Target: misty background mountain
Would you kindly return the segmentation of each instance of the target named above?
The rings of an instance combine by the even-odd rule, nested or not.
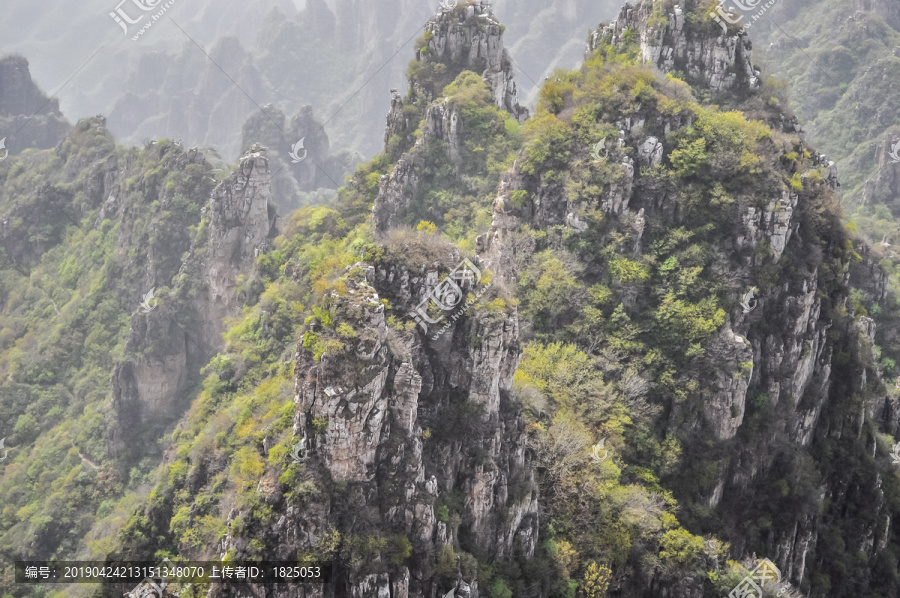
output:
[[[235,160],[243,148],[242,124],[269,103],[291,117],[308,104],[329,138],[332,151],[358,152],[358,161],[379,151],[383,143],[382,117],[390,108],[390,88],[406,91],[405,71],[414,42],[439,4],[428,0],[306,0],[266,0],[250,3],[238,1],[180,0],[168,9],[162,20],[135,42],[108,16],[118,4],[113,0],[90,0],[75,7],[69,2],[50,0],[37,8],[28,0],[11,0],[4,5],[5,16],[0,25],[0,55],[16,53],[27,57],[34,80],[49,95],[59,92],[61,111],[71,120],[95,114],[105,114],[109,128],[123,144],[141,144],[151,139],[173,138],[188,146],[213,146],[229,161]],[[560,64],[570,68],[580,62],[591,24],[612,18],[619,7],[617,1],[561,0],[501,0],[492,4],[497,15],[507,28],[504,41],[516,60],[520,102],[533,105],[539,83]],[[138,14],[129,1],[122,7]]]

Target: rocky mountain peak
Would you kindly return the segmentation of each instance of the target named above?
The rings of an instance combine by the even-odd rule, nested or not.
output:
[[[662,9],[662,4],[651,0],[640,0],[636,5],[626,4],[620,11],[617,19],[608,25],[599,27],[589,38],[587,51],[590,55],[603,43],[615,46],[637,44],[642,61],[666,73],[679,72],[690,82],[702,82],[717,95],[756,89],[760,84],[760,72],[752,65],[752,43],[744,32],[735,34],[721,30],[710,17],[708,27],[692,25],[686,17],[686,10],[676,3],[669,12]]]
[[[16,55],[11,55],[0,60],[0,116],[30,115],[43,108],[42,112],[60,115],[58,100],[54,99],[49,100],[33,81],[30,73],[29,64],[26,58]]]
[[[71,127],[60,112],[58,100],[47,97],[32,80],[27,59],[18,55],[10,55],[0,59],[0,139],[5,139],[5,148],[12,154],[17,154],[27,148],[49,149],[56,146],[65,136]]]
[[[452,65],[461,65],[460,70],[471,70],[481,73],[491,89],[497,106],[506,110],[521,122],[528,118],[528,110],[519,105],[511,60],[503,45],[502,37],[504,29],[492,12],[491,7],[483,0],[476,0],[449,10],[443,8],[425,26],[427,44],[417,52],[416,60],[423,62],[442,62]]]
[[[447,145],[450,161],[458,171],[462,166],[460,150],[465,134],[461,119],[452,102],[436,100],[444,93],[445,87],[467,70],[480,74],[488,88],[493,105],[509,114],[521,124],[529,117],[529,111],[518,103],[511,59],[504,47],[502,38],[504,29],[484,0],[470,0],[450,8],[444,7],[425,24],[425,32],[408,71],[410,90],[406,99],[396,90],[391,90],[391,107],[386,120],[385,153],[398,162],[392,173],[381,178],[380,190],[373,212],[373,221],[376,234],[382,234],[397,224],[397,217],[410,203],[415,194],[420,175],[418,171],[422,164],[422,148],[424,140],[436,140]],[[413,141],[412,133],[419,118],[423,120],[423,137]],[[424,110],[413,102],[422,98],[429,104]]]

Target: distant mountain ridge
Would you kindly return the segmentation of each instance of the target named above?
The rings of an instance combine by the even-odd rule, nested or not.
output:
[[[381,131],[374,125],[389,107],[390,97],[381,90],[402,85],[409,52],[402,47],[420,34],[422,26],[438,7],[438,1],[392,0],[375,4],[358,0],[308,0],[300,11],[288,0],[265,0],[251,6],[241,2],[193,2],[190,12],[177,3],[167,14],[201,45],[202,50],[170,23],[158,26],[137,43],[119,38],[121,32],[107,14],[112,7],[104,0],[90,0],[79,12],[74,26],[97,35],[75,36],[75,27],[56,31],[57,23],[48,23],[47,34],[27,0],[11,0],[10,12],[23,22],[16,30],[0,28],[0,50],[31,55],[41,81],[52,70],[51,84],[64,83],[81,64],[72,60],[68,71],[59,71],[57,64],[46,64],[44,35],[52,35],[66,45],[67,53],[85,60],[103,43],[105,47],[62,92],[63,106],[72,105],[71,117],[105,113],[112,131],[124,142],[137,144],[149,139],[172,137],[190,146],[213,146],[229,161],[240,155],[240,127],[260,106],[270,103],[291,114],[310,104],[336,148],[371,156],[378,148]],[[521,71],[522,101],[536,92],[536,86],[558,61],[570,63],[579,58],[587,24],[616,9],[614,0],[604,0],[599,5],[586,0],[522,1],[503,0],[495,4],[510,28]],[[47,0],[44,14],[65,14],[68,4],[59,0]],[[226,76],[202,54],[206,52],[227,72]],[[32,36],[15,45],[21,32]],[[553,48],[557,54],[548,55],[545,48]]]

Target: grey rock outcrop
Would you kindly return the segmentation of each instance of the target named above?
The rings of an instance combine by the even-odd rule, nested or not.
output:
[[[186,143],[216,147],[230,160],[241,154],[240,139],[234,134],[235,122],[243,122],[253,110],[253,104],[247,103],[247,97],[264,98],[269,96],[264,78],[252,56],[237,37],[219,38],[209,50],[210,59],[196,53],[196,48],[184,47],[180,53],[152,52],[138,57],[129,77],[127,92],[119,96],[109,114],[110,128],[122,137],[133,139],[165,137],[183,137]],[[233,83],[223,76],[219,65],[227,65]]]
[[[490,89],[497,106],[507,111],[521,122],[528,117],[528,111],[518,105],[511,63],[502,43],[502,32],[488,5],[480,2],[450,10],[443,9],[426,24],[426,48],[417,51],[416,61],[429,64],[440,62],[447,66],[449,80],[464,69],[481,72]],[[387,115],[384,139],[387,154],[406,150],[390,174],[382,176],[373,209],[373,224],[376,235],[382,235],[399,224],[398,214],[406,210],[416,196],[424,146],[426,142],[437,141],[445,143],[452,163],[458,168],[461,164],[460,146],[464,132],[460,115],[449,102],[432,102],[441,89],[425,87],[418,80],[410,79],[410,92],[423,95],[429,102],[424,115],[423,136],[411,147],[390,147],[391,139],[404,139],[408,134],[410,126],[403,99],[396,90],[391,90],[391,107]]]
[[[208,286],[207,305],[200,311],[208,315],[210,324],[215,328],[219,328],[225,316],[238,312],[242,304],[238,297],[237,280],[238,274],[252,270],[256,258],[271,246],[270,240],[275,231],[275,215],[272,203],[271,179],[272,175],[266,149],[255,145],[241,159],[239,169],[226,181],[219,184],[213,192],[209,205],[209,231],[208,252],[201,265]],[[186,272],[191,266],[187,265],[181,271]]]
[[[900,10],[895,3],[885,0],[855,0],[852,4],[856,14],[867,12],[874,12],[893,28],[900,31]]]
[[[862,260],[852,262],[850,269],[850,283],[854,288],[859,289],[865,294],[867,300],[882,304],[888,298],[888,276],[886,272],[879,264],[879,254],[883,255],[884,248],[880,244],[870,248],[865,242],[858,242],[854,244],[854,249]]]
[[[900,196],[900,141],[887,134],[876,148],[875,155],[876,171],[874,176],[866,181],[862,192],[861,203],[871,205],[877,203],[889,203],[891,199]]]
[[[498,107],[507,111],[521,122],[528,117],[528,111],[518,105],[511,61],[503,48],[501,28],[488,5],[480,1],[472,5],[460,6],[451,10],[443,9],[426,24],[426,47],[417,52],[416,61],[425,64],[440,63],[446,67],[444,78],[448,83],[463,70],[481,72]],[[404,100],[396,90],[391,90],[391,107],[386,118],[384,140],[386,153],[393,156],[403,151],[391,173],[381,177],[378,195],[373,206],[373,223],[376,236],[384,235],[392,228],[400,224],[399,214],[405,211],[416,197],[426,143],[439,142],[445,144],[451,162],[459,169],[462,162],[460,149],[465,131],[458,110],[448,101],[433,101],[442,89],[425,87],[416,79],[410,79],[410,94],[420,94],[430,102],[425,110],[422,137],[405,147],[391,147],[391,139],[408,139],[410,124],[405,108]]]
[[[710,343],[710,352],[717,369],[712,396],[704,402],[704,414],[711,427],[716,438],[720,441],[733,438],[744,419],[747,392],[753,369],[753,354],[751,342],[725,327]]]
[[[742,427],[748,424],[748,415],[766,404],[788,415],[762,433],[764,445],[786,443],[808,448],[832,422],[823,423],[834,390],[833,355],[843,349],[833,341],[831,310],[835,301],[847,301],[846,295],[830,298],[819,286],[820,274],[814,271],[786,275],[757,295],[758,303],[748,314],[737,308],[727,323],[704,345],[705,352],[682,381],[700,383],[689,395],[690,408],[675,404],[670,417],[673,432],[740,445]],[[516,165],[503,177],[494,205],[491,231],[477,240],[480,253],[494,263],[513,262],[519,229],[565,225],[574,230],[581,228],[576,218],[584,208],[601,209],[624,237],[631,233],[636,253],[651,221],[677,219],[671,196],[641,175],[665,157],[659,139],[690,122],[667,122],[657,115],[638,113],[616,123],[620,140],[603,161],[592,160],[591,168],[601,170],[623,162],[620,180],[606,179],[601,191],[578,206],[560,186],[548,183],[544,173],[526,174]],[[752,88],[749,41],[742,37],[710,39],[685,31],[673,14],[663,33],[649,29],[649,2],[624,9],[619,21],[591,38],[617,44],[626,29],[636,30],[645,58],[663,70],[676,68],[707,80],[716,94]],[[762,206],[743,204],[736,213],[734,242],[744,263],[728,265],[729,274],[739,281],[755,268],[784,262],[787,251],[816,252],[810,240],[799,234],[808,215],[802,203],[807,196],[784,188],[780,196],[770,197]],[[704,493],[703,500],[714,508],[752,497],[754,480],[763,479],[771,469],[777,450],[746,451],[725,460],[714,484]],[[820,522],[815,515],[799,514],[793,536],[787,531],[774,537],[772,558],[798,582],[806,572],[810,555],[815,553]],[[839,185],[833,162],[814,152],[813,161],[825,183],[820,190],[826,195]],[[878,375],[868,369],[853,373],[852,383],[856,392]],[[863,323],[846,332],[849,338],[871,338],[872,327]],[[900,407],[892,404],[874,406],[891,417],[900,420]],[[532,200],[523,206],[512,205],[511,196],[520,189]],[[871,356],[871,342],[853,343],[852,352]],[[667,595],[702,595],[702,589],[692,586]],[[728,47],[734,52],[722,62],[712,56]],[[882,295],[882,285],[876,281],[871,286],[873,295]],[[627,155],[635,156],[635,164],[626,169]],[[860,422],[854,422],[854,433],[863,434]],[[744,548],[737,541],[734,548],[739,555]],[[851,276],[848,262],[842,280]],[[589,146],[581,158],[589,161]],[[765,244],[769,252],[756,251]]]
[[[657,166],[661,164],[664,149],[662,143],[655,137],[652,136],[647,138],[639,148],[638,154],[641,165],[646,166]]]
[[[477,545],[499,559],[510,558],[514,545],[527,557],[533,556],[538,529],[537,490],[525,444],[524,423],[512,396],[512,378],[521,354],[518,318],[514,310],[503,318],[486,319],[473,312],[453,321],[437,340],[414,332],[399,330],[388,325],[382,298],[402,313],[414,309],[439,281],[439,273],[453,266],[460,254],[449,244],[434,265],[413,269],[393,261],[376,265],[356,264],[346,278],[347,294],[332,297],[331,310],[344,322],[350,323],[355,331],[316,360],[300,340],[295,366],[296,373],[294,435],[309,438],[305,471],[318,487],[344,483],[357,498],[353,508],[384,529],[400,530],[410,540],[416,558],[407,566],[377,572],[351,569],[341,581],[349,596],[443,596],[448,588],[436,586],[428,564],[444,546],[458,545],[461,525]],[[348,524],[338,522],[343,506],[327,503],[288,511],[278,529],[277,551],[285,556],[311,548],[329,528]],[[461,510],[448,520],[436,514],[436,502],[454,492],[462,494]],[[479,597],[477,578],[457,580],[457,596]],[[304,337],[330,334],[313,322],[304,331]],[[482,340],[477,346],[457,342],[471,335]],[[229,546],[240,548],[247,539],[225,538]]]
[[[461,5],[451,10],[443,9],[425,25],[427,46],[417,52],[416,60],[423,63],[443,62],[449,65],[452,72],[471,70],[481,74],[490,89],[496,105],[508,112],[521,122],[528,118],[528,111],[518,103],[512,63],[503,45],[501,25],[496,19],[488,3],[482,0],[477,0],[473,5]],[[411,87],[424,94],[429,101],[435,98],[441,90],[424,87],[414,80]]]
[[[346,176],[351,173],[358,157],[348,152],[331,153],[329,139],[322,124],[315,118],[311,105],[304,106],[288,119],[284,112],[271,104],[266,104],[245,122],[242,129],[242,147],[245,151],[255,145],[266,146],[274,177],[272,182],[273,194],[271,199],[281,214],[288,214],[301,205],[300,194],[321,189],[337,189]]]
[[[656,22],[653,17],[655,3],[649,0],[640,0],[636,5],[626,4],[621,10],[617,19],[607,26],[596,30],[590,37],[587,50],[590,54],[602,44],[623,45],[626,31],[633,30],[637,35],[640,46],[640,55],[645,63],[651,64],[663,72],[680,71],[693,78],[704,80],[714,95],[751,89],[759,86],[759,73],[752,65],[752,45],[746,34],[710,36],[696,32],[686,25],[683,10],[676,4],[663,22]]]
[[[812,155],[813,161],[817,168],[817,172],[820,168],[824,172],[823,176],[828,185],[834,188],[839,188],[840,186],[836,165],[834,161],[828,159],[827,155],[814,151],[813,150]],[[803,178],[808,177],[810,173],[804,173]]]
[[[373,227],[376,234],[381,235],[399,224],[399,214],[408,207],[416,195],[419,177],[415,162],[416,156],[413,151],[398,162],[390,174],[381,176],[379,187],[379,192],[373,207]]]
[[[402,136],[408,131],[409,127],[408,119],[403,112],[404,103],[401,94],[395,89],[390,89],[391,99],[391,105],[386,120],[387,122],[384,137],[384,146],[386,153],[388,150],[388,145],[391,138],[395,136]]]
[[[133,316],[126,347],[126,356],[113,371],[113,405],[117,422],[111,429],[108,441],[108,452],[115,456],[127,452],[133,458],[138,458],[137,447],[127,445],[130,430],[157,426],[178,414],[175,408],[188,377],[196,372],[220,347],[225,317],[238,314],[243,303],[237,281],[239,275],[252,271],[257,257],[270,246],[270,240],[274,232],[275,215],[271,202],[271,174],[265,148],[255,147],[242,157],[239,169],[213,190],[207,211],[208,234],[191,247],[172,283],[174,290],[168,299],[148,313],[137,312]],[[189,159],[203,161],[196,149],[181,154]],[[154,280],[145,283],[148,288],[168,282]]]
[[[763,210],[749,205],[742,214],[742,220],[743,228],[740,235],[736,236],[736,243],[739,249],[754,249],[761,240],[766,241],[775,262],[779,261],[792,234],[797,229],[798,225],[792,222],[792,216],[798,202],[798,194],[784,190],[780,199],[770,201]],[[759,257],[755,255],[750,258],[754,262],[760,261]]]

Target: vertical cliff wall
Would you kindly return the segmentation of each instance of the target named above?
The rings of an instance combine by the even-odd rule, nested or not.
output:
[[[270,247],[275,225],[275,211],[271,201],[271,174],[265,149],[255,145],[241,159],[239,169],[212,190],[208,205],[202,211],[201,230],[189,247],[183,247],[186,257],[175,276],[169,280],[154,278],[145,283],[148,289],[171,285],[171,291],[160,305],[151,305],[152,311],[142,308],[132,315],[132,323],[126,346],[127,358],[113,371],[113,405],[118,420],[110,433],[109,452],[113,455],[128,454],[131,458],[140,457],[140,447],[127,442],[132,430],[148,428],[157,429],[179,417],[184,407],[182,394],[188,381],[221,347],[225,318],[238,314],[245,299],[238,279],[254,269],[256,258]],[[203,161],[195,149],[182,154],[182,159]]]

